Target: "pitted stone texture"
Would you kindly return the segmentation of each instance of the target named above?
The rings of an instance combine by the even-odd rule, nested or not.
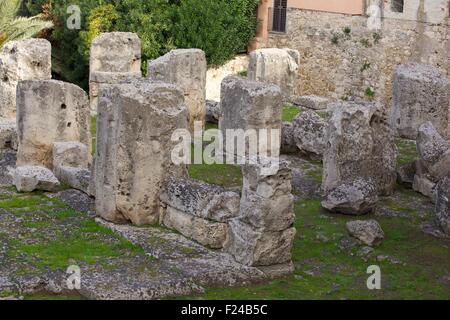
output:
[[[183,235],[196,241],[201,244],[214,249],[219,249],[223,247],[227,237],[228,225],[225,223],[216,222],[194,216],[168,206],[164,213],[162,220],[163,224],[167,227],[178,231]]]
[[[43,166],[53,170],[53,146],[55,142],[77,141],[91,148],[90,117],[88,97],[82,89],[72,84],[54,80],[47,80],[43,81],[20,81],[17,90],[17,116],[19,144],[17,159],[18,166],[27,165]]]
[[[437,192],[436,215],[438,222],[442,229],[446,234],[450,234],[450,174],[441,180],[438,185]]]
[[[283,122],[282,124],[281,139],[281,153],[285,154],[296,153],[299,151],[295,141],[293,124],[290,122]]]
[[[294,140],[299,150],[304,154],[319,158],[321,159],[324,153],[325,147],[325,135],[327,126],[327,122],[320,117],[315,111],[305,110],[296,117],[293,122],[293,130]]]
[[[58,180],[50,170],[44,167],[34,166],[20,166],[15,169],[14,175],[14,184],[19,192],[31,192],[35,190],[48,191],[55,191],[59,188],[60,184]]]
[[[197,217],[218,222],[226,222],[230,219],[235,217],[239,214],[240,196],[238,193],[227,190],[222,187],[201,182],[190,179],[170,179],[161,196],[161,201],[167,205],[187,214]]]
[[[182,90],[184,94],[186,104],[189,112],[190,126],[193,130],[195,121],[205,122],[206,106],[206,87],[207,65],[206,57],[204,51],[197,49],[176,49],[161,57],[148,63],[148,71],[147,76],[152,79],[158,80],[174,84]]]
[[[417,142],[417,149],[419,154],[433,181],[436,182],[445,176],[450,172],[450,141],[445,140],[437,131],[431,122],[427,122],[419,127]]]
[[[316,110],[326,110],[328,106],[329,102],[329,99],[317,96],[311,95],[309,96],[295,96],[291,97],[291,103],[292,103],[297,106],[309,109]]]
[[[220,102],[213,101],[211,100],[207,100],[206,103],[206,114],[205,118],[206,122],[210,123],[217,124],[219,123],[220,113]]]
[[[395,72],[393,88],[393,100],[391,118],[391,124],[397,134],[401,137],[416,140],[419,128],[425,122],[430,121],[442,136],[447,137],[448,133],[450,97],[450,80],[436,68],[432,66],[420,64],[409,64],[398,66]]]
[[[120,32],[114,32],[110,33],[104,33],[93,40],[90,52],[90,96],[91,112],[96,113],[99,92],[101,84],[114,84],[142,77],[141,68],[141,43],[139,38],[136,33]]]
[[[228,130],[242,130],[255,129],[258,136],[260,129],[268,129],[268,136],[278,130],[278,136],[277,141],[272,141],[268,138],[267,152],[272,156],[276,156],[280,153],[281,138],[282,98],[280,90],[276,85],[262,83],[249,80],[236,76],[229,76],[223,80],[222,84],[221,103],[221,114],[219,122],[219,127],[224,137],[229,138]],[[235,132],[239,138],[244,139],[244,132]]]
[[[15,118],[16,114],[16,90],[18,82],[22,80],[47,80],[51,79],[51,43],[44,39],[29,39],[25,40],[8,42],[1,48],[0,53],[0,118]]]
[[[53,146],[53,164],[54,168],[65,166],[67,167],[82,168],[87,168],[89,164],[89,154],[88,147],[84,144],[79,142],[73,141],[69,141],[67,142],[56,142]]]
[[[384,233],[378,222],[374,220],[370,220],[364,221],[359,220],[355,221],[347,222],[346,227],[350,235],[361,241],[365,244],[369,246],[375,246],[380,244],[384,238]]]
[[[59,167],[56,175],[60,182],[65,184],[69,186],[74,189],[80,190],[89,195],[89,187],[91,175],[90,169],[73,167],[61,166],[63,167]]]
[[[17,150],[18,146],[17,128],[15,119],[1,120],[0,118],[0,150],[8,149]]]
[[[260,165],[246,165],[243,169],[244,180],[239,217],[231,220],[229,227],[228,240],[225,246],[226,250],[233,255],[238,262],[250,266],[267,266],[287,263],[291,262],[291,252],[296,231],[293,226],[295,221],[294,206],[294,198],[291,192],[292,188],[291,183],[292,175],[285,162],[281,162],[278,171],[272,174],[267,174]]]
[[[231,253],[238,262],[248,266],[267,266],[287,263],[291,262],[293,242],[296,232],[296,228],[291,228],[281,231],[267,231],[263,229],[256,229],[250,225],[243,222],[238,219],[233,219],[229,225],[229,239],[226,245],[228,252]]]
[[[167,179],[171,177],[186,177],[186,168],[182,165],[175,165],[171,160],[171,154],[177,143],[171,140],[172,134],[178,129],[187,129],[187,113],[182,92],[173,85],[156,81],[144,80],[138,80],[116,85],[104,86],[100,96],[97,123],[97,151],[95,163],[95,190],[97,214],[109,221],[118,221],[129,220],[136,225],[151,224],[159,222],[160,200],[160,195]]]
[[[250,55],[248,74],[249,79],[256,81],[260,81],[274,84],[279,86],[284,97],[289,98],[294,95],[297,87],[297,83],[300,60],[300,55],[297,50],[272,48],[263,48],[265,49],[254,50]]]
[[[399,183],[407,185],[412,186],[417,170],[418,163],[419,161],[417,160],[401,166],[397,169],[397,180]]]
[[[322,204],[323,207],[333,212],[351,215],[361,215],[374,212],[378,199],[377,188],[371,179],[359,178],[353,181],[343,183],[328,192]]]
[[[323,188],[326,193],[345,182],[354,180],[360,177],[372,178],[380,195],[387,195],[393,192],[396,181],[396,164],[397,150],[391,130],[380,107],[372,103],[340,102],[333,105],[334,111],[328,125],[327,133],[325,138],[326,144],[324,156],[324,171]]]
[[[435,203],[436,201],[436,183],[432,181],[432,179],[429,174],[416,174],[414,177],[413,186],[413,190],[414,190],[429,198]]]

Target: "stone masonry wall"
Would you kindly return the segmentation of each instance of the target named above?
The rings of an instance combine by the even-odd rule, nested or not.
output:
[[[276,33],[271,33],[265,46],[282,48],[287,47],[298,50],[300,54],[300,61],[298,95],[317,95],[335,99],[372,98],[381,102],[389,109],[392,92],[392,83],[395,66],[409,62],[419,62],[429,64],[437,67],[446,75],[450,74],[450,32],[449,18],[442,25],[434,25],[415,21],[387,18],[383,20],[382,29],[377,32],[367,29],[367,16],[354,16],[332,13],[302,10],[291,8],[288,11],[286,34]]]

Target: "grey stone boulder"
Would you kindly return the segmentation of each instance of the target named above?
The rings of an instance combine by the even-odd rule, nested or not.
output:
[[[364,221],[360,220],[355,221],[351,221],[346,224],[346,228],[351,236],[361,241],[365,244],[372,247],[380,244],[384,238],[384,233],[381,227],[377,221],[373,220],[366,220]]]
[[[210,100],[206,100],[206,114],[205,118],[206,122],[210,123],[217,124],[219,123],[220,111],[220,102]]]
[[[439,183],[437,189],[436,213],[437,220],[440,226],[445,233],[450,235],[450,175],[445,176]]]
[[[436,182],[445,176],[450,172],[450,141],[445,140],[436,129],[431,122],[427,122],[420,126],[418,131],[417,144],[417,150],[424,164],[428,170],[433,181]]]
[[[161,195],[161,201],[167,205],[172,207],[187,214],[201,218],[211,220],[218,222],[226,222],[230,219],[236,217],[239,213],[240,199],[240,195],[233,191],[226,190],[225,188],[190,179],[181,178],[179,179],[170,179],[166,186],[165,190]]]
[[[416,174],[414,178],[413,185],[413,190],[414,190],[431,199],[434,204],[436,201],[436,183],[432,181],[431,177],[428,175],[420,175]]]
[[[393,96],[390,122],[393,129],[400,137],[411,139],[416,139],[419,128],[424,122],[431,121],[439,133],[446,137],[448,133],[450,92],[450,80],[441,72],[436,68],[430,65],[411,63],[413,64],[399,65],[395,71],[393,87]]]
[[[58,180],[52,172],[48,169],[44,167],[34,166],[22,166],[15,169],[14,174],[14,184],[19,192],[31,192],[36,190],[45,191],[57,191],[60,186],[60,184]]]
[[[89,164],[89,152],[88,147],[84,144],[80,142],[74,141],[70,141],[66,142],[58,142],[54,143],[53,148],[53,167],[56,168],[64,166],[66,167],[83,168],[87,168]]]
[[[291,101],[290,102],[295,105],[301,107],[314,110],[326,110],[329,103],[329,99],[313,95],[308,95],[310,96],[295,96],[291,97]]]
[[[61,183],[63,183],[72,188],[82,191],[87,194],[89,194],[89,186],[90,182],[91,174],[90,170],[83,168],[70,167],[64,166],[60,166],[62,167],[58,167],[58,176],[57,176]]]
[[[322,158],[325,148],[325,136],[327,125],[326,121],[323,119],[314,111],[307,110],[300,113],[293,121],[293,134],[295,143],[301,152],[313,157]]]
[[[417,162],[419,161],[414,161],[401,166],[397,169],[397,181],[401,184],[412,186],[417,169]]]
[[[298,153],[299,151],[295,141],[293,124],[290,122],[283,122],[282,124],[281,139],[281,153],[286,154],[294,153]]]
[[[328,210],[336,213],[340,213],[350,215],[362,215],[370,213],[375,210],[378,199],[377,190],[376,186],[371,179],[363,178],[359,178],[352,181],[345,182],[328,192],[322,202],[322,206]]]

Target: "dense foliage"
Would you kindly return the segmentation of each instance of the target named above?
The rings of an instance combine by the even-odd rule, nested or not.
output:
[[[62,0],[25,0],[25,9],[30,16],[42,12],[43,7],[49,8],[47,19],[52,20],[55,25],[53,32],[45,36],[53,43],[53,63],[56,76],[68,81],[76,83],[86,88],[88,79],[89,48],[92,41],[99,33],[113,31],[126,31],[135,32],[141,37],[143,61],[156,58],[174,48],[200,48],[205,51],[210,65],[218,65],[222,64],[239,52],[244,51],[255,32],[257,23],[256,12],[259,0],[102,0],[79,0],[75,3],[81,8],[81,30],[71,30],[66,27],[66,21],[68,17],[67,6],[72,3]]]

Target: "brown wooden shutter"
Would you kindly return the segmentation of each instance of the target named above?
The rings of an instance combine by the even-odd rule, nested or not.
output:
[[[287,6],[287,0],[274,0],[273,19],[273,26],[272,30],[278,32],[286,32],[286,28]]]

